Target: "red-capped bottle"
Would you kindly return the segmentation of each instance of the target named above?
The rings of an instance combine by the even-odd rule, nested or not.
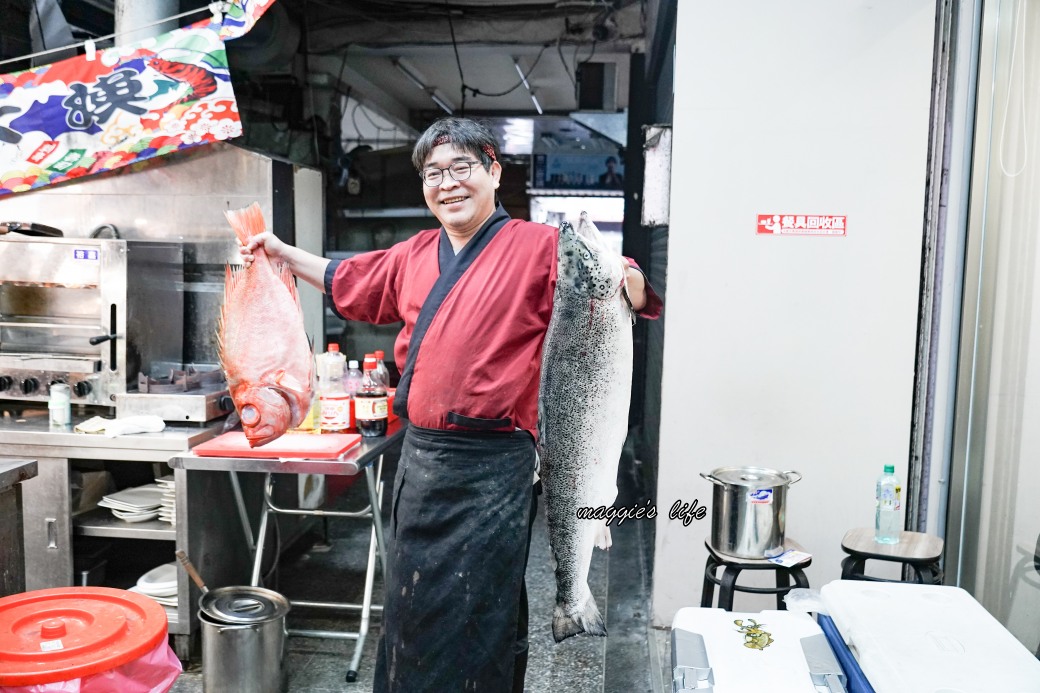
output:
[[[390,384],[388,368],[385,363],[385,352],[382,350],[376,350],[374,353],[376,360],[376,372],[377,376],[382,382],[384,386],[389,389]]]
[[[365,357],[363,375],[360,386],[355,395],[355,418],[358,431],[363,437],[375,437],[385,435],[387,431],[388,417],[388,403],[386,386],[377,375],[377,361],[374,355],[369,354]]]

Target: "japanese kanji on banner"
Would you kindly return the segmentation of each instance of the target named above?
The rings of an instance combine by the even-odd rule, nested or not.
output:
[[[242,127],[230,78],[223,40],[243,36],[274,0],[236,0],[221,23],[209,19],[138,43],[112,48],[15,73],[0,75],[0,196],[117,168],[186,148],[241,135]]]

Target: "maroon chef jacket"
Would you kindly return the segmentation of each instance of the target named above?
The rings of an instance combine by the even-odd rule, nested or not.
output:
[[[511,424],[502,430],[524,429],[537,437],[537,404],[542,345],[551,315],[557,275],[557,228],[520,220],[509,220],[495,235],[447,295],[428,328],[416,358],[408,398],[408,420],[415,425],[433,429],[468,430],[466,426],[449,422],[448,412],[476,419],[508,419]],[[342,318],[378,324],[405,321],[394,347],[395,363],[405,365],[408,346],[423,304],[439,276],[439,246],[450,241],[441,229],[431,229],[387,249],[357,255],[327,268],[325,285],[335,310]],[[654,319],[660,314],[662,303],[647,285],[647,305],[640,314]]]

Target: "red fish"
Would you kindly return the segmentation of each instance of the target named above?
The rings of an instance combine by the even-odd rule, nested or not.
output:
[[[301,423],[309,409],[313,398],[314,358],[304,327],[302,311],[294,279],[287,266],[273,264],[261,246],[254,251],[254,262],[248,267],[226,268],[225,296],[219,332],[220,359],[227,378],[230,393],[242,422],[244,432],[251,448],[271,442]],[[266,229],[260,206],[254,203],[247,208],[224,212],[240,241],[243,245]]]

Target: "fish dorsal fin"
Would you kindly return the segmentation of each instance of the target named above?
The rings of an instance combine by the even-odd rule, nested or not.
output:
[[[279,266],[279,277],[288,290],[298,308],[300,307],[300,300],[296,283],[293,275],[287,264],[281,263]]]
[[[224,341],[223,337],[226,326],[228,323],[228,308],[231,302],[231,297],[234,293],[238,283],[240,283],[245,275],[244,268],[225,265],[225,283],[224,300],[222,306],[217,328],[218,352],[221,362],[224,363]]]
[[[254,236],[262,233],[267,229],[259,203],[255,202],[247,207],[235,210],[226,210],[225,215],[240,242],[244,245]]]

